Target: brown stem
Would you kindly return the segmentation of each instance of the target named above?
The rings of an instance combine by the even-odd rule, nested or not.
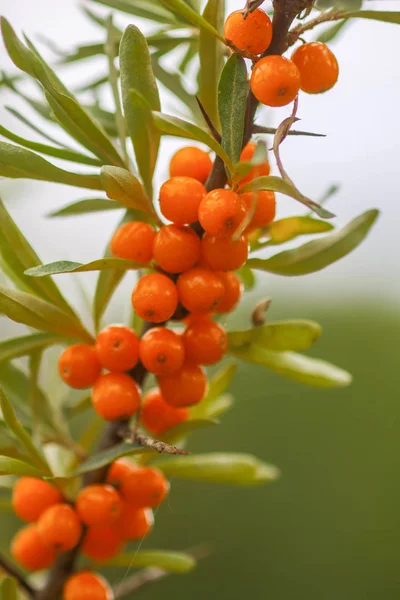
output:
[[[36,598],[36,591],[28,582],[25,578],[24,574],[16,567],[11,563],[8,560],[1,552],[0,555],[0,567],[12,577],[16,580],[19,586],[32,598]]]
[[[278,128],[266,127],[255,124],[252,130],[253,133],[266,134],[270,134],[274,135]],[[310,132],[301,131],[297,130],[290,130],[288,133],[289,136],[301,136],[322,137],[326,137],[326,134],[322,134]]]
[[[334,9],[322,13],[317,17],[307,22],[292,29],[289,33],[287,37],[287,42],[286,49],[294,44],[300,37],[304,33],[323,23],[341,19],[345,18],[345,12],[341,10]]]

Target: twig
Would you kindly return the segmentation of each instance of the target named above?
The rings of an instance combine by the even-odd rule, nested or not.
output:
[[[274,135],[278,129],[270,127],[266,127],[255,124],[252,131],[253,133],[266,134],[270,134]],[[290,130],[288,133],[289,136],[299,136],[322,137],[326,137],[326,134],[322,134],[310,132],[301,131],[297,130]]]
[[[205,109],[198,96],[195,96],[198,105],[204,119],[205,120],[210,131],[216,141],[221,142],[221,136],[220,134],[214,125]]]
[[[345,17],[345,11],[336,9],[332,9],[329,11],[323,12],[317,17],[301,25],[296,26],[295,28],[290,31],[287,37],[287,42],[286,49],[294,44],[300,37],[304,33],[323,23],[341,19]]]
[[[255,307],[252,312],[251,317],[252,324],[256,327],[264,325],[266,318],[266,314],[269,309],[272,302],[271,298],[267,298],[257,303]]]
[[[0,552],[0,567],[16,580],[20,587],[32,598],[36,598],[36,591],[28,582],[25,578],[23,573],[16,567],[10,563],[6,557]]]
[[[259,56],[243,50],[239,49],[231,40],[227,39],[225,41],[226,44],[234,53],[239,54],[244,58],[250,59],[253,63],[254,64],[260,60]]]
[[[258,7],[262,5],[265,0],[247,0],[246,5],[243,11],[242,12],[244,19],[246,19],[249,13],[255,11]]]
[[[137,444],[143,447],[152,449],[159,453],[178,455],[187,455],[190,454],[186,451],[181,450],[174,446],[160,440],[157,440],[136,431],[136,429],[131,429],[128,427],[121,426],[119,433],[120,436],[126,443]]]

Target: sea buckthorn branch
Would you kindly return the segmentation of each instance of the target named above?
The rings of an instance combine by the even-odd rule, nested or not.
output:
[[[287,45],[285,50],[296,43],[297,40],[306,32],[323,23],[338,20],[345,18],[345,11],[336,9],[331,9],[330,11],[324,12],[317,17],[303,24],[297,26],[293,29],[289,31],[287,38]]]
[[[146,435],[137,432],[128,427],[124,427],[122,426],[119,432],[121,438],[126,442],[134,444],[135,443],[143,447],[152,449],[159,453],[163,453],[175,455],[188,455],[189,452],[181,450],[174,446],[160,440],[154,439]]]
[[[255,10],[263,4],[265,0],[247,0],[246,5],[242,13],[245,19],[247,15]]]
[[[275,135],[277,128],[267,127],[262,126],[255,124],[253,127],[252,133],[267,134]],[[295,130],[290,130],[286,135],[293,136],[301,136],[322,137],[326,137],[326,134],[322,134],[318,133]]]
[[[8,560],[0,551],[0,567],[12,577],[16,580],[20,587],[27,593],[30,598],[36,598],[36,590],[29,584],[24,575],[21,571],[8,561]]]

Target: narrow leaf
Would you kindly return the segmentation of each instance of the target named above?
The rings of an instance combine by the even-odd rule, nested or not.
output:
[[[114,210],[120,210],[123,208],[119,203],[101,198],[97,199],[87,199],[75,202],[64,207],[47,215],[49,217],[65,217],[89,214],[95,212]]]
[[[148,0],[92,0],[98,3],[126,13],[152,21],[169,25],[173,24],[174,19],[174,15],[166,9],[156,0],[152,0],[151,4]]]
[[[12,320],[37,329],[67,336],[69,338],[76,338],[90,343],[94,340],[77,318],[63,311],[57,307],[45,301],[30,294],[10,289],[0,286],[0,313],[5,315]]]
[[[268,226],[268,234],[270,238],[267,245],[278,245],[289,241],[301,235],[306,235],[322,233],[333,230],[334,226],[330,222],[322,221],[306,216],[296,216],[274,221]]]
[[[345,12],[343,14],[343,18],[360,18],[367,19],[376,20],[388,23],[396,24],[400,24],[400,11],[386,11],[364,10],[359,10],[361,11]]]
[[[369,210],[356,218],[345,227],[316,240],[311,241],[295,249],[284,251],[268,259],[251,258],[246,265],[252,268],[263,270],[273,273],[288,276],[298,276],[318,271],[337,261],[351,252],[364,240],[379,214],[379,210]]]
[[[251,268],[246,264],[246,265],[237,271],[237,273],[241,280],[244,287],[245,291],[250,291],[254,288],[256,283],[256,279],[254,274]]]
[[[85,264],[68,261],[59,261],[45,265],[41,265],[27,270],[25,273],[31,277],[38,278],[56,274],[95,271],[99,271],[115,269],[120,270],[134,270],[142,268],[144,265],[129,260],[117,258],[104,258]]]
[[[336,23],[325,30],[321,33],[319,35],[315,40],[326,44],[333,41],[338,39],[343,31],[345,26],[349,23],[347,20],[343,20]]]
[[[160,138],[159,131],[154,127],[151,111],[132,102],[131,89],[142,95],[153,111],[160,111],[160,100],[156,81],[152,69],[150,55],[146,39],[137,27],[133,25],[129,25],[122,36],[120,48],[120,64],[123,104],[128,131],[132,141],[139,172],[143,181],[148,196],[152,199],[152,180],[158,153]]]
[[[0,457],[0,475],[15,475],[20,477],[23,476],[41,478],[47,475],[47,472],[39,469],[22,460],[1,456]]]
[[[231,362],[219,369],[210,380],[207,394],[201,403],[191,408],[191,419],[202,419],[215,417],[215,412],[214,407],[220,396],[226,392],[237,372],[238,368],[236,362]]]
[[[229,156],[234,165],[239,161],[243,143],[244,127],[247,99],[247,71],[244,59],[238,54],[232,54],[225,66],[222,72],[218,90],[218,109],[222,132],[222,146]]]
[[[35,351],[42,350],[52,345],[65,344],[65,337],[46,333],[38,333],[10,339],[0,342],[0,363],[30,354]]]
[[[167,477],[173,477],[184,479],[222,483],[227,483],[246,486],[268,483],[274,480],[279,476],[279,472],[277,468],[271,465],[266,464],[252,455],[228,453],[207,453],[209,454],[191,455],[184,457],[176,457],[154,461],[154,465],[161,469]]]
[[[224,62],[224,47],[216,37],[203,27],[200,31],[199,42],[199,57],[200,61],[199,82],[199,89],[198,96],[207,114],[215,126],[219,129],[218,100],[218,85]],[[203,16],[206,21],[213,25],[217,31],[222,31],[224,22],[225,12],[225,0],[208,0],[203,12]]]
[[[0,600],[18,600],[18,591],[17,584],[16,580],[10,577],[6,576],[2,579],[0,586]]]
[[[228,155],[219,143],[205,130],[180,118],[158,112],[153,112],[154,121],[155,125],[159,128],[162,133],[169,135],[191,139],[204,143],[212,150],[216,152],[224,162],[230,171],[233,172],[233,165]]]
[[[122,457],[132,455],[136,455],[152,451],[148,448],[136,447],[128,443],[122,443],[109,449],[98,453],[91,456],[88,460],[83,463],[74,471],[70,474],[70,478],[82,475],[83,474],[103,467]]]
[[[196,564],[196,560],[188,554],[180,552],[159,550],[143,550],[130,553],[122,553],[102,565],[105,567],[143,568],[146,567],[156,567],[168,572],[183,573],[187,572],[193,569]]]
[[[127,170],[122,168],[110,166],[104,166],[101,171],[100,179],[109,199],[116,200],[125,207],[143,211],[154,215],[154,210],[148,196],[145,192],[142,185],[136,177]]]
[[[320,325],[316,322],[304,320],[293,320],[289,321],[275,322],[240,331],[233,331],[228,333],[229,345],[230,349],[246,346],[250,344],[255,344],[260,347],[271,350],[278,351],[303,351],[309,348],[317,341],[320,336],[322,331]]]
[[[190,7],[182,0],[162,0],[163,4],[186,19],[194,25],[207,31],[224,43],[224,39],[222,35],[203,17],[197,12]]]

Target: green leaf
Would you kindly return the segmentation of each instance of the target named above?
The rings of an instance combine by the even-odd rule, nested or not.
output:
[[[157,0],[152,0],[151,3],[147,0],[92,0],[95,2],[124,12],[139,17],[153,21],[169,25],[173,24],[174,20],[174,15],[163,7]]]
[[[0,386],[0,405],[4,421],[24,448],[33,465],[34,465],[48,475],[52,476],[51,470],[46,460],[40,451],[37,449],[28,433],[19,422],[12,406]]]
[[[237,274],[241,280],[244,287],[245,291],[250,291],[255,288],[256,280],[254,273],[248,266],[245,266],[243,267],[237,271]]]
[[[343,18],[359,18],[375,20],[395,24],[400,24],[400,12],[392,11],[359,10],[359,11],[347,12],[343,13]]]
[[[45,154],[60,159],[81,164],[96,166],[101,166],[102,162],[99,160],[72,150],[54,147],[44,144],[28,140],[17,135],[8,130],[4,127],[0,125],[0,135],[22,146],[43,154]]]
[[[9,54],[14,63],[18,67],[40,82],[44,88],[46,97],[55,117],[66,131],[80,143],[102,160],[104,164],[114,164],[118,166],[123,166],[123,161],[103,129],[92,118],[78,102],[61,82],[53,71],[36,50],[32,43],[28,41],[29,48],[23,45],[6,19],[2,18],[1,22],[4,41]]]
[[[247,82],[247,69],[244,59],[238,54],[232,54],[225,66],[222,72],[218,90],[218,109],[222,132],[222,146],[227,153],[234,164],[239,161],[243,143],[244,128],[247,98],[248,83]]]
[[[199,82],[199,89],[198,96],[206,112],[215,126],[219,129],[218,100],[218,85],[224,62],[224,47],[214,35],[209,33],[205,28],[200,29],[199,44],[199,57],[200,61]],[[225,0],[208,0],[203,13],[205,20],[214,26],[217,31],[223,31],[225,12]]]
[[[164,134],[195,140],[204,143],[211,149],[217,153],[224,162],[230,171],[233,171],[233,165],[228,155],[219,143],[205,130],[180,118],[158,112],[153,112],[154,123],[160,130]]]
[[[18,600],[18,591],[17,584],[16,580],[7,576],[2,579],[0,586],[0,600]]]
[[[228,333],[229,345],[230,349],[246,346],[253,344],[266,349],[277,351],[302,351],[311,347],[318,339],[322,332],[320,325],[314,321],[302,320],[292,320],[290,321],[273,322],[264,325],[241,331],[233,331]]]
[[[37,282],[30,280],[24,274],[25,270],[40,264],[40,260],[13,220],[0,199],[0,265],[7,265],[7,271],[13,281],[24,289],[30,291],[48,301],[73,314],[74,313],[54,282],[50,279],[45,282]]]
[[[191,23],[196,26],[207,31],[224,43],[224,38],[215,28],[212,24],[211,24],[203,17],[197,12],[191,8],[182,0],[162,0],[163,4],[164,4],[173,11],[177,13]]]
[[[8,178],[17,178],[39,180],[57,183],[90,189],[99,190],[103,189],[101,184],[99,175],[94,175],[73,173],[65,171],[53,165],[40,156],[30,151],[5,142],[0,142],[0,176]]]
[[[315,40],[326,44],[333,41],[338,39],[343,31],[344,27],[348,22],[347,20],[342,20],[326,29],[321,33],[319,35]]]
[[[300,235],[304,235],[322,233],[333,230],[334,226],[330,222],[318,220],[308,216],[297,216],[295,217],[290,217],[272,222],[268,227],[268,232],[270,239],[267,245],[278,245],[289,241]]]
[[[4,314],[13,321],[44,331],[67,336],[69,338],[75,338],[80,339],[86,342],[92,343],[93,339],[77,318],[63,311],[57,307],[45,301],[30,294],[10,289],[0,286],[0,314]]]
[[[31,416],[28,404],[29,388],[29,381],[27,375],[13,364],[4,362],[0,364],[0,385],[12,403],[13,406],[21,423],[27,426],[31,421]]]
[[[171,91],[173,95],[180,99],[185,106],[190,110],[192,114],[198,114],[199,110],[195,97],[187,91],[183,84],[182,77],[178,72],[171,73],[171,72],[165,70],[159,63],[159,53],[157,53],[152,55],[151,60],[154,74],[158,81],[164,85],[167,89]]]
[[[65,344],[65,337],[46,333],[39,333],[37,334],[32,334],[16,338],[10,339],[0,342],[0,363],[14,359],[19,357],[28,355],[35,351],[44,349],[53,345]]]
[[[0,456],[0,475],[9,475],[24,476],[40,478],[47,475],[47,471],[40,470],[26,462],[21,460],[8,457]]]
[[[12,115],[38,134],[46,139],[52,143],[67,150],[72,150],[66,146],[62,143],[48,134],[47,132],[43,131],[37,126],[30,121],[23,115],[18,111],[11,107],[5,106],[6,110],[12,114]]]
[[[76,477],[105,466],[124,456],[139,455],[143,453],[147,453],[153,451],[149,448],[136,447],[128,443],[123,443],[93,455],[70,474],[70,477]]]
[[[206,453],[208,454],[192,455],[181,457],[171,457],[167,459],[160,459],[153,462],[167,477],[173,477],[184,479],[222,483],[228,483],[246,486],[268,483],[276,479],[279,475],[279,470],[274,466],[266,464],[252,455],[229,453]]]
[[[188,554],[180,552],[159,550],[143,550],[130,553],[123,553],[103,563],[103,567],[116,567],[133,568],[156,567],[168,572],[184,573],[193,569],[196,564],[196,560]]]
[[[277,352],[254,345],[244,346],[246,347],[235,348],[230,351],[237,357],[245,361],[264,366],[279,374],[309,386],[331,388],[348,386],[352,382],[352,377],[348,372],[325,361],[313,358],[292,352]]]
[[[237,363],[233,362],[230,362],[219,369],[211,379],[209,383],[207,394],[200,404],[195,406],[190,409],[191,419],[197,419],[212,418],[216,416],[215,411],[215,407],[221,396],[229,387],[237,372]]]
[[[160,111],[160,100],[156,81],[152,69],[150,55],[146,39],[137,27],[129,25],[122,36],[120,48],[120,64],[123,104],[128,131],[132,141],[139,172],[143,181],[148,196],[152,199],[152,180],[157,158],[160,140],[160,135],[153,123],[151,110]],[[144,108],[132,102],[131,89],[140,94],[152,109]]]
[[[350,253],[364,240],[379,214],[379,210],[369,210],[353,220],[345,227],[321,238],[312,241],[292,250],[284,251],[268,259],[262,259],[252,258],[247,262],[247,266],[273,273],[288,276],[297,276],[315,272],[324,268]]]
[[[242,179],[256,166],[260,165],[268,161],[268,152],[266,144],[264,141],[259,140],[256,145],[255,151],[251,159],[238,162],[235,166],[235,170],[233,178],[233,183],[239,184]]]
[[[128,208],[139,210],[154,215],[154,210],[148,196],[145,192],[142,185],[136,177],[127,170],[119,167],[105,166],[101,170],[100,179],[108,197],[109,198],[117,201],[121,204]]]
[[[75,202],[64,207],[47,215],[49,217],[66,217],[80,215],[84,215],[89,213],[112,210],[120,210],[123,208],[119,203],[101,198],[97,199],[86,199]]]
[[[31,277],[38,278],[56,274],[94,271],[115,270],[134,270],[143,268],[143,265],[130,260],[117,258],[102,258],[86,264],[68,261],[58,261],[29,269],[25,273]]]
[[[269,190],[281,193],[293,198],[305,205],[312,211],[319,215],[320,217],[325,219],[334,217],[335,215],[316,203],[307,199],[295,189],[296,188],[287,181],[279,177],[273,176],[262,176],[251,181],[241,188],[240,189],[240,193],[264,190]]]

